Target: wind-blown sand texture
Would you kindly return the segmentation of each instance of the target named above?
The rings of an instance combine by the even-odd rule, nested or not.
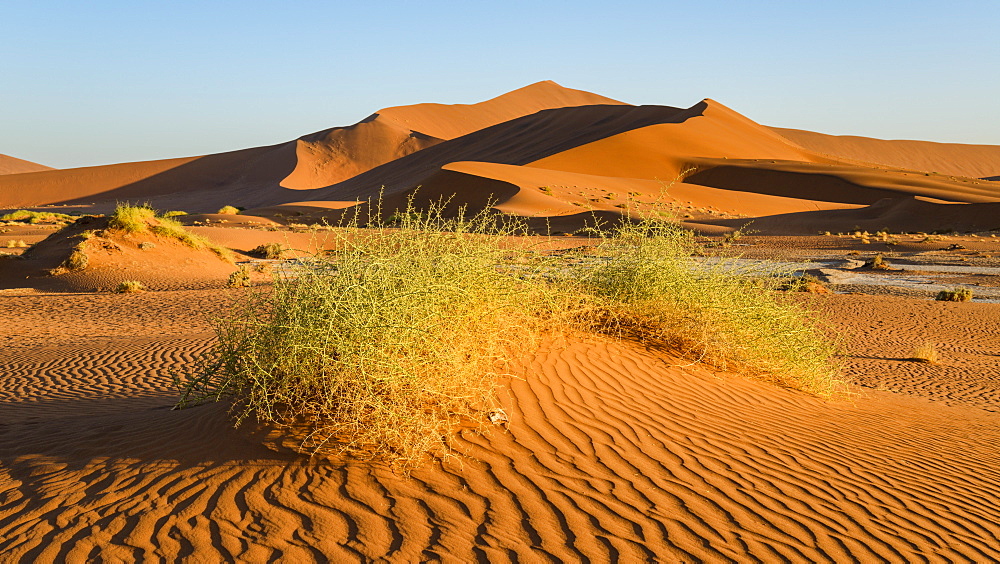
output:
[[[380,462],[301,457],[283,448],[279,433],[249,425],[234,430],[225,403],[176,410],[175,374],[193,370],[215,341],[210,318],[226,314],[246,291],[224,285],[239,266],[281,269],[282,262],[251,257],[256,246],[281,242],[295,258],[328,249],[321,221],[374,198],[391,207],[452,197],[452,207],[492,208],[527,219],[538,229],[570,233],[598,219],[613,222],[640,208],[667,211],[714,238],[710,243],[720,253],[790,260],[866,260],[877,252],[922,264],[997,266],[1000,184],[980,179],[994,175],[998,148],[840,137],[764,127],[711,99],[686,108],[635,106],[545,81],[471,106],[424,104],[383,109],[352,126],[329,129],[276,145],[199,157],[0,175],[0,207],[101,213],[124,199],[192,213],[178,218],[194,232],[234,251],[235,263],[151,234],[87,238],[87,268],[52,276],[98,219],[85,219],[63,231],[45,225],[4,224],[0,244],[24,240],[34,248],[4,248],[0,269],[0,561],[135,561],[139,560],[335,562],[495,561],[748,562],[1000,562],[1000,303],[949,303],[896,295],[798,294],[842,343],[841,370],[857,386],[850,398],[828,401],[683,362],[670,351],[596,337],[554,338],[519,357],[500,394],[510,422],[486,435],[462,434],[458,462],[429,462],[404,478]],[[897,231],[980,230],[960,237],[816,235],[886,228]],[[941,358],[935,365],[908,359],[914,346],[935,343]],[[958,273],[951,279],[993,288],[995,275]],[[151,291],[130,294],[108,293],[123,280],[139,280]],[[581,236],[550,239],[552,247],[594,244]],[[215,213],[225,204],[249,208],[234,216]],[[265,284],[268,274],[253,270],[252,283]]]
[[[426,465],[406,480],[380,465],[304,459],[265,449],[261,437],[230,428],[222,404],[171,412],[170,370],[184,369],[211,344],[211,333],[201,314],[221,310],[232,296],[219,289],[125,295],[3,295],[5,377],[0,382],[0,552],[15,560],[149,559],[334,561],[505,560],[737,561],[952,560],[983,562],[1000,558],[1000,510],[995,502],[1000,482],[1000,426],[997,381],[983,382],[975,400],[993,411],[926,401],[922,385],[902,378],[891,383],[896,393],[869,392],[849,402],[834,403],[681,364],[676,359],[632,345],[582,341],[554,342],[525,359],[503,400],[511,417],[509,428],[463,440],[470,456],[459,465]],[[996,353],[985,335],[978,345]]]

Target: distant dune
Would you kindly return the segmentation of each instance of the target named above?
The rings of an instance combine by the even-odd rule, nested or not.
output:
[[[0,154],[0,175],[16,174],[51,170],[55,170],[47,166],[5,155]]]
[[[850,211],[886,200],[921,198],[933,208],[934,204],[986,204],[1000,202],[1000,187],[984,179],[1000,174],[1000,147],[838,137],[803,131],[765,127],[718,102],[706,99],[688,108],[630,105],[546,80],[474,105],[421,104],[383,109],[356,124],[324,130],[282,144],[196,157],[27,173],[0,178],[0,208],[76,204],[102,212],[118,201],[147,201],[159,207],[209,213],[224,205],[238,205],[261,217],[306,216],[302,221],[334,218],[336,209],[381,198],[386,212],[412,198],[419,206],[441,198],[476,209],[491,205],[497,210],[575,229],[599,217],[610,222],[654,207],[703,224],[721,226],[731,219],[838,210],[833,216],[853,225],[859,220]],[[782,231],[793,225],[805,233],[816,230],[806,215],[802,221],[782,221]],[[920,215],[907,221],[918,228],[923,224]]]

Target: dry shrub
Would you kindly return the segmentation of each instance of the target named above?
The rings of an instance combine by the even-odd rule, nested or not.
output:
[[[245,266],[241,266],[239,269],[230,274],[227,281],[227,287],[234,288],[250,287],[251,285],[250,276],[248,271]]]
[[[240,209],[234,206],[230,205],[226,205],[218,210],[217,214],[228,215],[235,215],[240,213]]]
[[[937,295],[935,299],[939,301],[966,302],[971,301],[973,294],[972,290],[967,288],[958,288],[950,290],[941,290]]]
[[[911,353],[909,360],[920,362],[933,364],[939,362],[939,355],[935,344],[928,342],[915,347]]]
[[[778,283],[737,276],[723,267],[700,267],[689,257],[699,252],[691,234],[665,221],[649,220],[603,234],[597,250],[602,260],[571,268],[561,256],[512,247],[510,235],[524,235],[523,229],[489,213],[449,220],[438,212],[416,214],[407,209],[392,230],[347,228],[332,231],[336,253],[313,259],[289,276],[277,276],[272,287],[255,289],[238,309],[215,324],[219,343],[200,369],[184,377],[179,407],[205,400],[233,399],[237,423],[251,417],[268,424],[307,430],[299,450],[384,457],[407,468],[429,455],[451,456],[450,438],[459,423],[483,430],[496,403],[496,377],[509,361],[533,350],[542,332],[592,330],[680,348],[692,358],[822,395],[832,395],[841,385],[829,363],[832,349],[802,309],[778,300],[772,291]]]
[[[267,259],[281,259],[286,251],[287,250],[281,243],[269,243],[260,245],[249,251],[250,256]]]
[[[146,290],[146,287],[141,282],[134,280],[128,280],[120,283],[115,289],[115,293],[134,293]]]

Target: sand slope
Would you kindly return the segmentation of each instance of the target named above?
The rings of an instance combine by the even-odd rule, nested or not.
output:
[[[836,136],[794,129],[770,128],[775,132],[812,151],[838,157],[907,169],[974,178],[982,178],[1000,175],[1000,146],[988,145],[976,145],[908,140],[885,140],[846,135]]]
[[[14,559],[50,560],[184,558],[195,560],[396,561],[618,560],[623,561],[873,561],[958,560],[982,562],[1000,558],[1000,512],[993,501],[1000,484],[1000,426],[997,414],[961,405],[947,406],[905,396],[905,382],[896,383],[900,394],[872,393],[851,403],[828,404],[801,394],[675,365],[676,359],[626,344],[575,341],[551,343],[526,359],[503,400],[512,419],[509,430],[464,439],[471,456],[460,466],[428,465],[404,480],[380,465],[296,459],[261,447],[262,437],[229,428],[221,404],[171,412],[170,369],[186,367],[211,341],[201,314],[227,307],[225,290],[122,296],[0,296],[4,326],[13,328],[15,311],[35,320],[51,312],[48,325],[69,328],[46,339],[37,325],[0,354],[10,373],[0,385],[0,551]],[[77,330],[92,319],[92,333]]]
[[[49,170],[54,170],[54,168],[6,155],[0,154],[0,175],[16,174]]]

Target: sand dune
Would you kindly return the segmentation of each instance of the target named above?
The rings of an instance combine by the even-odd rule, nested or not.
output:
[[[775,132],[812,151],[837,157],[913,170],[973,178],[981,178],[1000,175],[1000,146],[990,145],[975,145],[906,140],[885,140],[846,135],[837,136],[793,129],[771,128]]]
[[[0,175],[17,174],[49,170],[54,170],[54,168],[6,155],[0,154]]]
[[[658,205],[682,218],[716,220],[864,207],[886,199],[919,197],[938,202],[990,203],[1000,201],[1000,192],[986,179],[997,173],[998,147],[840,137],[765,127],[710,99],[685,109],[662,106],[633,106],[545,81],[471,105],[420,104],[383,109],[354,125],[325,130],[282,144],[206,156],[13,175],[0,178],[0,205],[12,208],[50,204],[85,204],[95,211],[106,211],[116,201],[148,201],[161,208],[211,213],[223,205],[238,205],[266,218],[300,217],[300,222],[336,218],[340,208],[381,197],[388,208],[403,206],[407,196],[416,192],[421,203],[443,197],[476,210],[490,202],[501,211],[534,219],[557,218],[565,230],[583,227],[595,213],[614,222],[637,209]],[[923,230],[936,228],[938,217],[915,218],[908,224]],[[799,217],[802,222],[852,217],[836,215]]]
[[[503,400],[511,417],[509,429],[463,439],[471,458],[458,465],[428,465],[406,480],[379,465],[300,459],[263,448],[262,436],[229,427],[224,404],[171,412],[170,368],[183,368],[211,342],[201,314],[225,309],[231,295],[219,289],[129,296],[5,296],[5,328],[22,321],[8,317],[17,311],[39,319],[51,310],[49,325],[69,328],[51,341],[33,324],[25,340],[0,352],[11,373],[0,382],[0,551],[14,559],[46,560],[185,558],[196,560],[448,560],[744,561],[748,560],[831,561],[994,560],[1000,557],[1000,513],[992,500],[1000,485],[997,414],[961,405],[947,406],[905,397],[906,380],[893,382],[900,394],[871,393],[850,403],[825,403],[802,394],[692,368],[677,368],[678,360],[622,343],[558,341],[527,357]],[[93,322],[93,335],[75,330]]]

